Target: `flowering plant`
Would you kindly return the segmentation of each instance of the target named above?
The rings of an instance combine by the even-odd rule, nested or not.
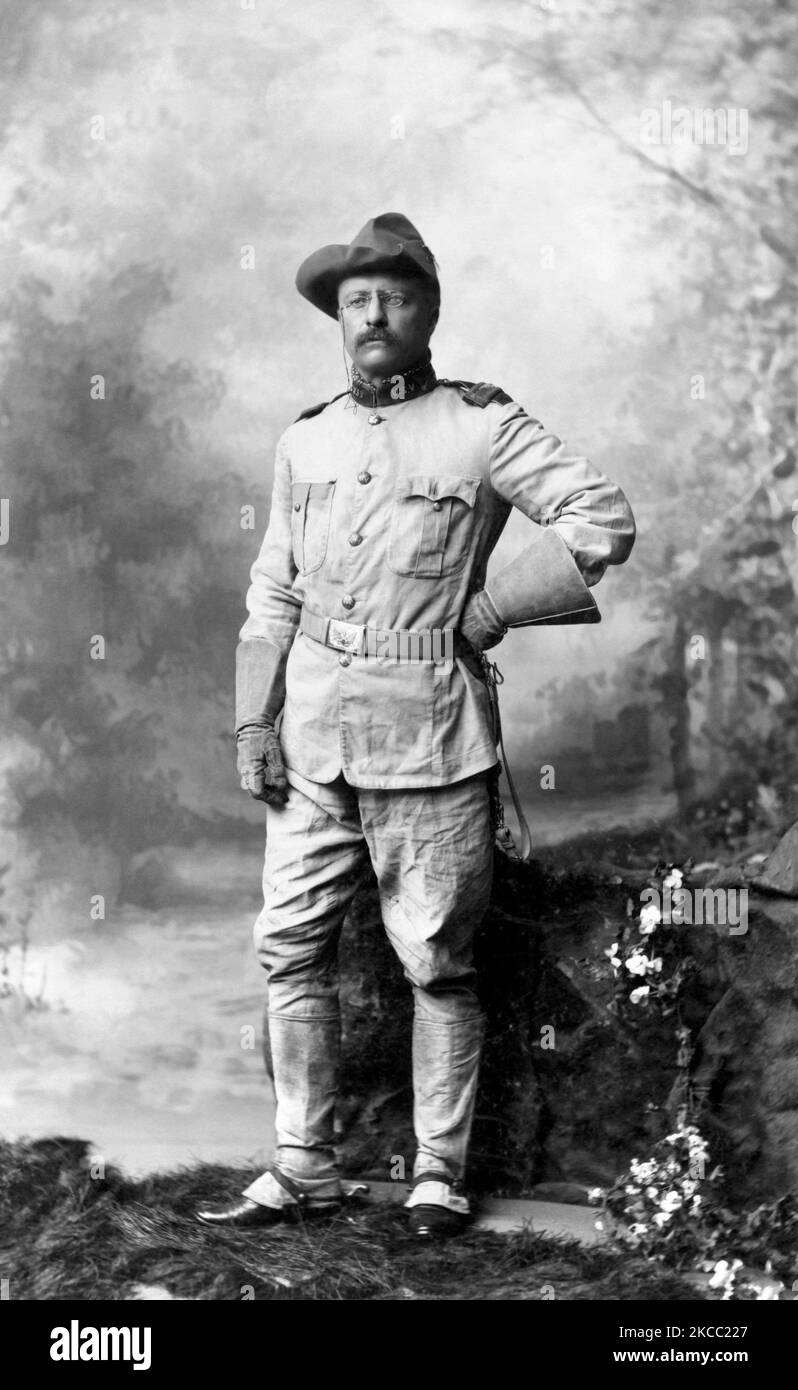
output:
[[[670,901],[670,893],[683,887],[683,870],[670,865],[656,869],[650,878],[648,890],[639,896],[648,898],[637,914],[634,903],[629,899],[627,910],[627,925],[605,953],[614,972],[616,985],[615,1011],[625,1017],[629,1016],[628,1005],[646,1008],[657,1002],[664,1017],[674,1011],[676,998],[683,982],[693,967],[693,959],[685,954],[683,923],[664,916],[658,902]]]
[[[645,1254],[662,1253],[671,1246],[673,1253],[686,1254],[697,1253],[701,1246],[696,1241],[696,1228],[706,1196],[707,1185],[715,1180],[721,1170],[716,1169],[707,1175],[708,1145],[695,1125],[683,1123],[655,1145],[650,1158],[644,1161],[633,1157],[627,1171],[607,1190],[596,1188],[590,1194],[591,1201],[603,1203],[605,1220],[599,1220],[600,1230],[609,1227],[617,1239]]]
[[[721,1202],[718,1190],[721,1168],[708,1169],[708,1144],[695,1124],[680,1121],[675,1130],[656,1144],[649,1160],[632,1159],[628,1168],[609,1189],[595,1188],[589,1194],[590,1201],[603,1207],[596,1223],[615,1244],[677,1267],[694,1266],[708,1274],[708,1287],[726,1301],[772,1301],[796,1285],[798,1274],[798,1200],[792,1194],[745,1211],[731,1211]],[[771,1282],[761,1282],[746,1275],[745,1265],[761,1268]]]
[[[709,1168],[709,1146],[699,1127],[708,1088],[696,1086],[692,1073],[693,1049],[691,1031],[680,1016],[680,991],[697,964],[689,951],[681,905],[686,894],[683,870],[671,864],[656,867],[640,897],[641,907],[628,899],[626,926],[606,953],[615,978],[614,1010],[621,1021],[637,1029],[645,1012],[674,1017],[676,1081],[670,1096],[677,1115],[671,1132],[658,1141],[646,1161],[636,1157],[608,1189],[594,1188],[589,1200],[603,1208],[595,1224],[616,1244],[675,1266],[700,1267],[708,1276],[708,1287],[723,1299],[772,1300],[785,1292],[785,1281],[798,1288],[798,1198],[792,1194],[741,1213],[726,1209],[720,1194],[721,1167]],[[774,1283],[759,1283],[746,1278],[745,1264],[757,1265]]]

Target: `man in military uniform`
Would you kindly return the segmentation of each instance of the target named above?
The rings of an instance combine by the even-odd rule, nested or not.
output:
[[[268,976],[268,1023],[276,1102],[275,1160],[236,1202],[198,1213],[205,1223],[248,1227],[336,1211],[342,1199],[333,1145],[339,1035],[337,944],[345,913],[370,861],[378,882],[383,923],[414,992],[413,1075],[416,1154],[408,1207],[411,1230],[421,1236],[449,1233],[464,1225],[470,1212],[463,1184],[484,1026],[472,958],[472,938],[489,902],[493,847],[488,783],[498,757],[481,652],[496,645],[511,626],[599,620],[590,587],[631,552],[635,524],[623,493],[495,386],[437,379],[428,345],[439,315],[440,290],[435,260],[411,222],[391,212],[370,220],[350,244],[323,247],[300,266],[296,287],[312,304],[339,323],[352,367],[348,391],[305,412],[278,439],[270,521],[251,578],[237,653],[236,728],[241,786],[267,805],[264,906],[255,926],[256,949]],[[487,563],[514,506],[530,521],[530,544],[486,582]]]

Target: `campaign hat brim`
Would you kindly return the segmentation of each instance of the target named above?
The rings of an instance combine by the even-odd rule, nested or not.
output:
[[[382,272],[418,278],[439,290],[438,278],[432,253],[424,243],[415,227],[401,214],[384,214],[368,222],[350,244],[333,244],[325,246],[310,255],[301,265],[296,277],[296,286],[301,295],[321,311],[336,320],[338,315],[338,289],[342,280],[353,275]]]

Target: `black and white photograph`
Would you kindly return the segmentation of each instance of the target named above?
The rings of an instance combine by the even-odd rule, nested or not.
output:
[[[44,1369],[98,1362],[158,1373],[154,1302],[545,1302],[528,1327],[533,1342],[565,1303],[571,1337],[600,1317],[605,1342],[585,1366],[612,1374],[623,1361],[766,1366],[745,1339],[755,1303],[798,1299],[798,478],[796,418],[798,16],[787,0],[401,0],[198,0],[43,0],[27,7],[0,0],[2,147],[0,394],[0,1300],[48,1306]]]

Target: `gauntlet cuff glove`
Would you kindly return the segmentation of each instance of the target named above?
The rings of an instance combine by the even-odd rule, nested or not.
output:
[[[251,639],[238,642],[236,653],[236,711],[235,718],[238,771],[242,788],[254,798],[270,804],[285,803],[287,782],[279,741],[273,725],[284,704],[286,654],[277,646],[263,639]]]
[[[480,651],[498,644],[510,627],[579,623],[600,621],[600,613],[580,570],[563,539],[555,530],[543,527],[534,542],[492,578],[489,586],[472,595],[465,607],[460,626],[461,633]]]
[[[244,727],[254,725],[273,728],[277,717],[283,707],[285,696],[285,670],[287,655],[280,647],[264,639],[240,640],[236,650],[236,696],[235,727],[236,733]]]

